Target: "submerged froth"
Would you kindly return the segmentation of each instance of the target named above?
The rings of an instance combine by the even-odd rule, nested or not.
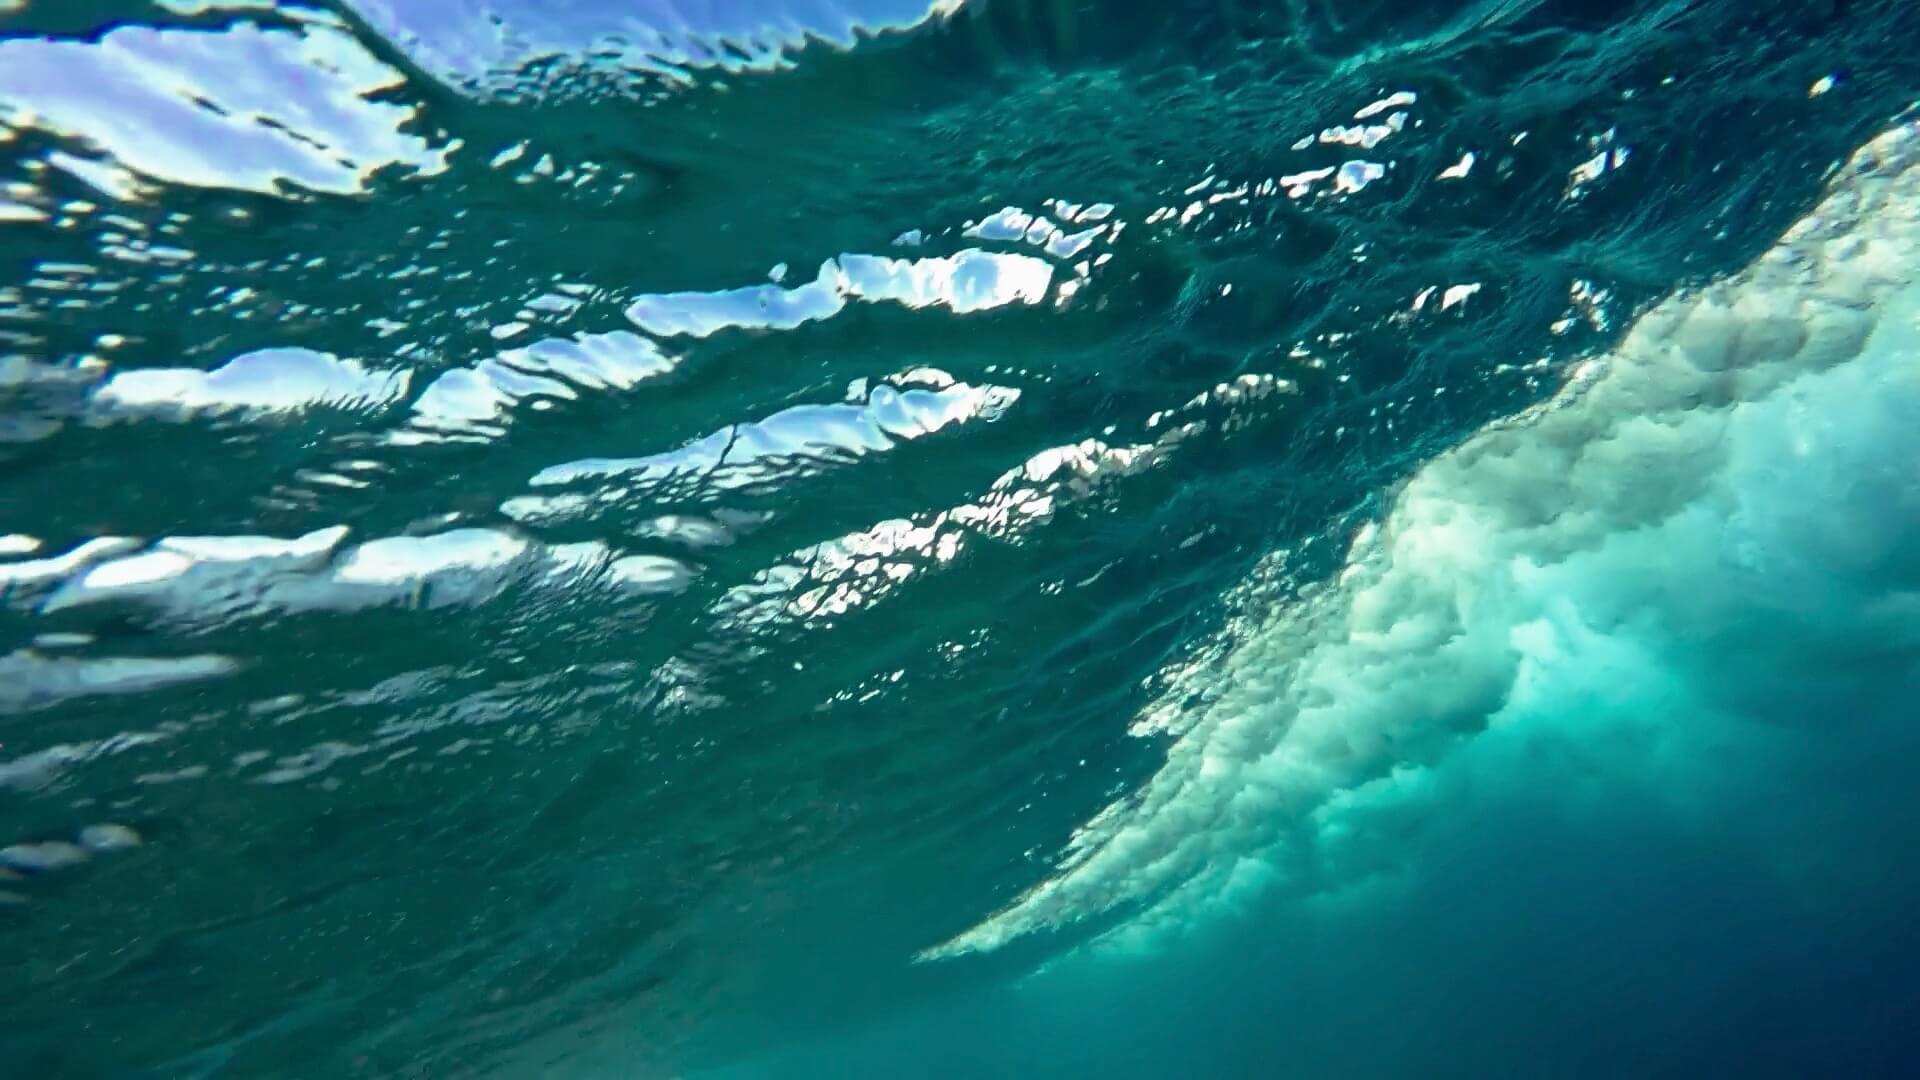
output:
[[[1307,892],[1340,888],[1343,801],[1406,772],[1439,766],[1460,741],[1538,707],[1540,673],[1599,659],[1608,648],[1646,649],[1653,656],[1748,623],[1785,618],[1804,624],[1744,657],[1765,671],[1812,647],[1844,650],[1913,634],[1906,606],[1844,591],[1881,586],[1902,595],[1918,585],[1910,524],[1920,509],[1903,463],[1920,414],[1920,125],[1886,132],[1855,155],[1823,202],[1750,267],[1726,280],[1664,300],[1643,316],[1610,354],[1586,362],[1554,399],[1479,433],[1420,468],[1401,488],[1381,521],[1362,529],[1332,587],[1304,604],[1265,613],[1236,628],[1225,658],[1192,677],[1210,685],[1155,778],[1077,832],[1057,875],[929,956],[985,949],[1127,905],[1149,905],[1146,916],[1108,936],[1132,942],[1256,881]],[[1764,560],[1797,561],[1818,586],[1769,572]],[[1780,484],[1805,476],[1820,481],[1783,501]]]

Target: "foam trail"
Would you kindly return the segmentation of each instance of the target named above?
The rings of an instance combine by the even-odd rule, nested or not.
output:
[[[1366,861],[1343,858],[1343,815],[1370,792],[1444,761],[1457,746],[1489,728],[1541,716],[1548,688],[1656,675],[1680,686],[1669,702],[1698,701],[1736,715],[1790,692],[1797,679],[1833,679],[1834,659],[1920,645],[1920,496],[1912,465],[1920,438],[1920,124],[1906,123],[1865,145],[1841,171],[1823,202],[1744,272],[1706,288],[1672,296],[1645,314],[1610,355],[1585,364],[1551,402],[1478,432],[1410,477],[1383,519],[1355,539],[1343,572],[1307,600],[1238,621],[1221,659],[1177,681],[1145,725],[1179,733],[1163,768],[1133,797],[1108,807],[1074,835],[1056,873],[997,914],[924,955],[930,958],[993,949],[1023,935],[1138,906],[1146,911],[1106,939],[1133,947],[1255,888],[1332,889]]]

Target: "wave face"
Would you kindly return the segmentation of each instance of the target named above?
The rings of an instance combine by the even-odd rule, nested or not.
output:
[[[1911,3],[1473,0],[1423,4],[857,0],[14,3],[0,12],[0,544],[0,1073],[28,1076],[1700,1075],[1739,1060],[1768,1075],[1909,1073],[1916,941],[1920,656],[1920,26]]]

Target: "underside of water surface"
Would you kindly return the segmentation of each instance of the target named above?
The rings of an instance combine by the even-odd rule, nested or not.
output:
[[[30,1077],[1908,1076],[1920,1067],[1920,339],[1920,9],[1906,0],[567,0],[0,0],[0,1075]]]

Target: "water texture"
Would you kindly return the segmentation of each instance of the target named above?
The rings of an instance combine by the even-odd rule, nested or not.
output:
[[[44,1077],[1908,1076],[1918,1071],[1920,728],[1920,8],[1898,0],[1446,0],[1442,3],[1040,0],[360,0],[324,6],[249,0],[0,0],[0,1075]]]

